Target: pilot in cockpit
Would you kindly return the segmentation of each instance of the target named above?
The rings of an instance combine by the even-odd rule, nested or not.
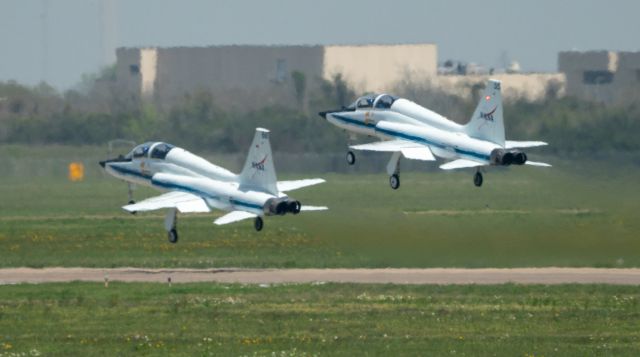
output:
[[[166,143],[160,142],[146,142],[135,147],[132,151],[127,154],[124,158],[129,160],[133,159],[137,159],[147,157],[154,159],[164,159],[170,150],[174,149],[174,146]]]

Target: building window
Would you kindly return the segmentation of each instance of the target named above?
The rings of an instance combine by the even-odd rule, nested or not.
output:
[[[596,70],[594,71],[584,71],[583,76],[583,82],[586,84],[593,84],[595,85],[612,83],[613,79],[614,73],[609,71]]]
[[[283,82],[286,80],[287,76],[287,64],[285,59],[278,59],[276,63],[276,81],[279,82]]]
[[[133,75],[136,75],[140,73],[140,70],[139,65],[135,64],[133,64],[129,66],[130,73]]]

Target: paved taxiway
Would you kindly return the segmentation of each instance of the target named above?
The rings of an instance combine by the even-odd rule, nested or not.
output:
[[[528,284],[605,284],[640,285],[640,268],[621,269],[597,268],[551,268],[525,268],[503,269],[486,268],[478,269],[439,268],[417,269],[243,269],[228,268],[212,269],[156,269],[134,268],[45,268],[41,269],[23,268],[10,268],[0,269],[0,284],[33,283],[83,281],[104,282],[106,278],[110,281],[135,282],[167,282],[170,277],[172,283],[205,282],[267,284],[329,282],[352,283],[432,284],[501,284],[505,283]]]

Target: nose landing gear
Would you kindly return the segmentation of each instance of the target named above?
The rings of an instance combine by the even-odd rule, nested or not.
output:
[[[390,187],[396,191],[400,186],[400,179],[399,175],[400,171],[400,166],[399,159],[400,161],[401,152],[394,152],[387,166],[387,172],[390,176],[389,181]]]
[[[168,238],[169,242],[174,244],[178,242],[178,235],[176,225],[177,227],[177,212],[176,208],[172,208],[168,210],[168,211],[165,217],[165,228],[168,233]]]
[[[395,190],[399,188],[400,186],[400,179],[398,174],[393,174],[392,176],[391,174],[389,181],[391,188]]]

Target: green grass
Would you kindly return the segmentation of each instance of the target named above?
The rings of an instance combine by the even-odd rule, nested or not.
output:
[[[109,287],[92,283],[5,286],[0,289],[0,356],[39,352],[44,355],[178,355],[277,356],[430,355],[584,356],[591,355],[637,356],[640,352],[640,295],[637,287],[609,286],[525,286],[511,285],[489,286],[410,286],[338,284],[314,285],[278,285],[263,287],[252,285],[189,284],[181,285],[111,283]]]
[[[386,173],[364,174],[355,172],[348,174],[296,174],[280,175],[285,179],[320,176],[328,179],[326,184],[292,192],[292,196],[310,205],[329,205],[330,211],[280,217],[267,217],[263,232],[255,233],[250,220],[220,227],[211,223],[220,213],[179,217],[180,242],[175,246],[167,242],[162,211],[131,216],[119,208],[126,202],[126,186],[120,181],[104,175],[95,164],[99,155],[98,148],[72,149],[63,147],[33,148],[0,147],[0,166],[7,168],[8,175],[0,177],[0,266],[77,266],[100,267],[124,266],[167,267],[473,267],[572,266],[621,267],[640,266],[640,221],[637,213],[640,208],[640,168],[626,163],[610,164],[606,162],[549,159],[556,165],[550,169],[526,167],[490,170],[485,176],[485,185],[479,189],[472,185],[471,172],[408,172],[402,174],[402,186],[397,192],[389,189]],[[72,183],[66,180],[66,164],[71,160],[84,160],[88,174],[83,182]],[[136,193],[138,199],[159,194],[154,189],[140,188]]]

